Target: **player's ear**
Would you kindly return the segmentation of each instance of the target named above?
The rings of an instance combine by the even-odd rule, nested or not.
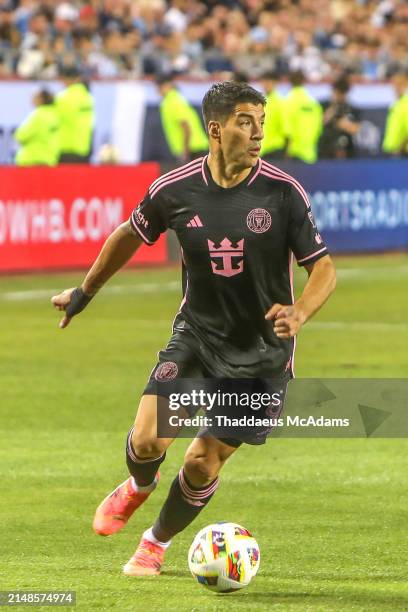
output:
[[[221,139],[220,138],[220,123],[216,121],[210,121],[208,125],[208,132],[209,136],[217,140]]]

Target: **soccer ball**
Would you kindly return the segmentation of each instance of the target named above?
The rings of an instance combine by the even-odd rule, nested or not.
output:
[[[248,530],[238,524],[227,522],[220,522],[208,526],[199,531],[193,541],[188,554],[188,560],[189,568],[194,578],[201,584],[213,591],[221,593],[233,592],[247,586],[258,570],[260,562],[260,551],[256,540]]]

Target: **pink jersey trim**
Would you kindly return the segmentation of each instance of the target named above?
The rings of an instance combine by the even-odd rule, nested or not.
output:
[[[173,177],[190,169],[195,165],[199,166],[202,160],[199,158],[180,167],[166,173],[153,181],[149,188],[149,192],[155,189],[161,182]]]
[[[268,170],[264,170],[266,171],[261,171],[260,174],[272,179],[279,180],[289,183],[294,186],[302,197],[305,203],[307,209],[311,208],[310,207],[310,202],[304,194],[290,178],[286,178],[285,176],[273,173]]]
[[[182,180],[188,177],[201,172],[201,165],[196,168],[195,167],[190,171],[188,171],[178,176],[164,182],[155,187],[155,188],[150,194],[151,199],[164,187],[180,180]]]
[[[188,167],[183,167],[166,174],[159,178],[155,180],[149,188],[149,193],[155,190],[160,185],[177,176],[179,176],[199,167],[200,165],[199,160],[195,160],[195,161],[188,165]]]
[[[283,176],[275,174],[271,174],[269,170],[267,171],[261,171],[260,174],[269,178],[272,179],[283,181],[291,184],[296,188],[302,197],[307,209],[310,209],[310,203],[308,199],[305,199],[305,197],[303,194],[293,182],[289,179]]]
[[[187,273],[187,277],[186,288],[185,293],[181,301],[178,311],[177,311],[173,320],[171,328],[173,333],[174,333],[174,327],[177,317],[180,313],[182,308],[186,302],[187,301],[188,287],[188,275]],[[181,252],[181,256],[184,263],[185,265],[184,255],[182,247],[180,245]]]
[[[291,176],[278,168],[270,164],[264,160],[260,160],[262,161],[262,169],[266,172],[270,172],[270,178],[274,178],[283,180],[292,184],[298,191],[302,196],[306,204],[306,208],[312,208],[307,194],[305,190],[299,182]]]
[[[290,283],[291,295],[292,303],[293,305],[295,300],[294,295],[294,285],[293,264],[293,257],[294,259],[293,253],[290,249],[289,251],[289,273]]]
[[[269,163],[262,159],[262,162],[266,169],[284,176],[292,181],[298,190],[302,193],[304,198],[308,203],[308,207],[310,207],[310,203],[307,192],[301,184],[293,177],[279,168]]]
[[[208,157],[208,155],[207,155],[203,157],[203,158],[201,166],[201,170],[203,179],[206,185],[207,187],[208,185],[208,181],[205,172],[205,164]]]
[[[262,165],[262,160],[260,159],[258,159],[258,167],[255,173],[248,183],[247,186],[249,187],[255,180],[260,172]]]
[[[133,218],[133,213],[134,215],[133,211],[132,214],[130,218],[130,223],[131,221],[132,226],[139,234],[145,243],[146,243],[150,246],[154,244],[154,242],[150,241],[143,233],[136,224]]]
[[[185,292],[180,304],[178,313],[177,314],[179,313],[186,302],[187,300],[189,282],[187,270],[186,271],[187,279]],[[183,248],[180,245],[181,252],[181,256],[185,267],[186,265]],[[173,320],[173,324],[174,326],[174,322]]]
[[[298,263],[301,263],[308,260],[321,253],[327,250],[327,247],[323,247],[323,248],[311,254],[306,257],[299,260],[298,259]]]
[[[180,304],[179,311],[180,311],[185,304],[187,300],[188,286],[188,275],[187,277],[186,288],[185,293]]]
[[[289,273],[290,285],[291,295],[292,305],[295,301],[294,290],[294,282],[293,265],[293,261],[294,257],[293,252],[289,249]],[[294,341],[291,360],[291,366],[292,376],[295,377],[294,366],[295,359],[296,341],[296,336],[294,336]]]

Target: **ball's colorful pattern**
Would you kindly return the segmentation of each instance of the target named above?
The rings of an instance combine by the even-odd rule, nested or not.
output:
[[[258,570],[260,561],[260,553],[258,545],[255,539],[249,531],[241,526],[233,523],[224,522],[210,525],[201,530],[196,536],[189,550],[188,559],[190,571],[199,583],[214,591],[223,593],[232,592],[247,586]]]

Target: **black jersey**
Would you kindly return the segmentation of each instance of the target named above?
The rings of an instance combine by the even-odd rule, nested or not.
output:
[[[261,159],[243,182],[231,188],[223,188],[214,182],[207,164],[207,157],[203,157],[164,175],[152,183],[143,201],[136,207],[131,216],[131,224],[145,242],[151,246],[167,228],[172,228],[176,233],[182,249],[182,255],[187,273],[187,285],[180,309],[180,316],[200,341],[219,358],[235,366],[261,366],[272,375],[287,372],[292,373],[295,339],[278,339],[273,331],[274,323],[265,319],[265,315],[274,303],[292,304],[294,300],[293,292],[292,265],[293,253],[299,265],[313,262],[327,254],[327,249],[316,227],[305,190],[294,178]]]

